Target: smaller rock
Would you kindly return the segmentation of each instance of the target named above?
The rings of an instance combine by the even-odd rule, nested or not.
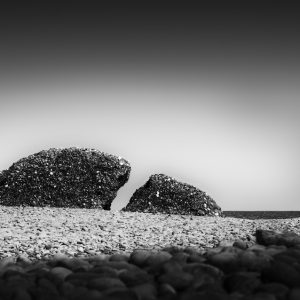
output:
[[[221,209],[213,199],[206,193],[189,184],[180,182],[169,176],[162,174],[153,174],[144,185],[135,191],[126,207],[122,209],[123,211],[140,212],[144,212],[170,214],[205,216],[205,215],[217,217],[222,215]]]

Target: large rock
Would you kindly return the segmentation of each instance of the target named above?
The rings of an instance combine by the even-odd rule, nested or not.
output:
[[[175,214],[196,215],[201,216],[205,215],[212,216],[221,216],[222,212],[220,208],[213,199],[204,192],[191,185],[179,182],[171,177],[161,174],[156,174],[151,176],[144,186],[135,191],[128,204],[123,210],[125,211],[140,212]]]
[[[102,208],[108,210],[110,209],[111,203],[116,196],[118,189],[125,184],[128,180],[131,168],[129,163],[123,158],[107,154],[94,149],[78,148],[58,149],[52,148],[29,156],[20,160],[15,163],[7,170],[0,172],[0,205],[17,206],[22,205],[33,206],[71,207],[90,208]]]

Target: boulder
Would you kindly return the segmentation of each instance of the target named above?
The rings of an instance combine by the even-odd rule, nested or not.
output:
[[[56,207],[101,208],[109,211],[112,201],[116,196],[118,189],[128,181],[131,168],[129,163],[123,158],[107,154],[94,149],[80,148],[74,148],[60,149],[53,148],[45,150],[21,159],[15,163],[7,170],[0,172],[0,204],[10,206],[45,206]]]
[[[157,174],[150,176],[149,180],[143,186],[136,190],[126,207],[121,210],[125,211],[173,214],[191,215],[204,216],[204,215],[211,216],[222,216],[222,212],[221,209],[212,198],[202,191],[189,184],[178,182],[174,178],[161,174]]]

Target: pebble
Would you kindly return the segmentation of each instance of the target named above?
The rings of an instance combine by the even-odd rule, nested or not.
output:
[[[171,272],[164,274],[163,274],[158,277],[158,281],[161,283],[166,283],[170,285],[176,290],[182,290],[190,286],[194,278],[192,275],[186,272],[180,271],[182,272],[171,273]]]
[[[300,286],[299,288],[295,288],[291,289],[288,296],[288,300],[296,300],[300,299]]]
[[[137,285],[131,288],[131,289],[137,296],[139,300],[156,300],[157,293],[157,289],[155,285],[151,283],[145,283],[143,284]]]
[[[14,291],[13,294],[13,299],[16,300],[32,300],[32,298],[30,294],[26,289],[22,288],[20,288],[16,286]]]
[[[119,279],[117,278],[103,277],[97,278],[97,277],[89,280],[87,286],[89,288],[96,289],[101,291],[106,289],[114,287],[119,287],[124,288],[126,287],[124,283]]]
[[[165,251],[159,251],[161,252],[151,253],[144,262],[148,265],[158,265],[162,264],[167,261],[171,259],[172,257],[173,256],[169,253]]]
[[[49,271],[60,279],[64,280],[68,275],[74,273],[71,270],[63,267],[55,267]]]
[[[271,294],[275,296],[277,300],[282,300],[286,299],[289,292],[289,288],[285,285],[280,283],[272,282],[270,283],[266,283],[262,284],[258,287],[257,291],[265,292]]]
[[[151,252],[146,250],[136,250],[131,253],[129,261],[134,264],[140,267],[144,266],[145,265],[148,258],[151,254]]]

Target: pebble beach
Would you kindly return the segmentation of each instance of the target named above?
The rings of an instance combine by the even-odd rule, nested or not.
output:
[[[288,247],[284,245],[258,245],[255,235],[257,229],[285,232],[292,231],[300,236],[300,218],[280,219],[245,219],[229,217],[211,217],[180,215],[173,215],[72,208],[34,207],[18,207],[0,206],[0,299],[164,299],[289,299],[300,299],[300,246]],[[11,288],[17,284],[18,288]]]
[[[114,211],[108,211],[96,209],[33,207],[26,207],[0,206],[0,237],[0,258],[15,255],[21,255],[28,256],[31,260],[49,258],[58,253],[73,257],[81,257],[99,254],[130,253],[136,249],[159,250],[171,246],[184,248],[189,247],[202,251],[208,248],[217,246],[220,242],[238,239],[246,242],[250,245],[255,243],[255,232],[257,228],[278,231],[292,230],[300,235],[300,218],[283,219],[253,220],[234,218],[211,217],[180,215],[175,215]]]

